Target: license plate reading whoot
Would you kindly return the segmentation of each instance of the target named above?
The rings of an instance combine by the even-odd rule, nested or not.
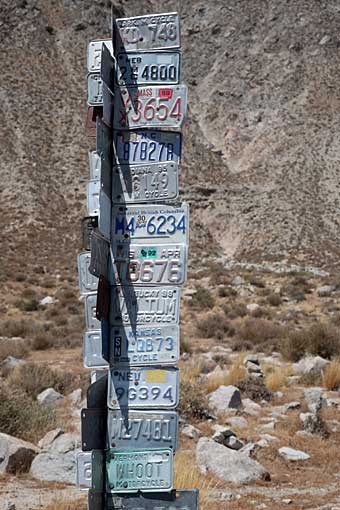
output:
[[[139,50],[180,48],[180,26],[179,15],[175,12],[167,13],[126,18],[119,18],[114,21],[113,31],[116,35],[116,46],[119,51],[132,51]]]
[[[178,432],[178,416],[176,412],[172,411],[141,411],[126,409],[122,409],[118,411],[108,411],[108,418],[107,428],[108,438],[108,444],[113,448],[128,450],[133,450],[139,448],[171,448],[174,452],[177,448]]]
[[[178,386],[178,369],[173,367],[161,368],[121,368],[112,368],[109,373],[108,392],[108,407],[114,410],[126,407],[133,409],[174,409],[178,404],[179,397]]]
[[[114,144],[116,161],[118,165],[141,165],[170,162],[175,163],[177,167],[181,154],[181,142],[182,138],[181,133],[149,130],[151,131],[140,131],[136,132],[130,131],[118,131],[115,136],[115,140]]]
[[[135,287],[130,285],[128,286],[118,286],[112,288],[110,318],[111,324],[115,326],[128,325],[154,324],[178,324],[179,318],[180,289],[176,287]],[[99,329],[99,327],[91,329]]]
[[[135,365],[143,365],[146,363],[150,365],[165,364],[174,364],[178,360],[179,354],[179,325],[152,325],[150,326],[142,326],[134,328],[130,326],[120,327],[111,327],[110,352],[110,360],[111,364],[122,364],[127,363],[132,366]]]
[[[151,242],[160,243],[165,243],[188,244],[189,224],[189,209],[186,203],[171,205],[138,205],[120,206],[112,207],[112,238],[118,243],[126,243],[143,244]]]
[[[187,262],[187,248],[185,244],[177,245],[137,245],[111,244],[111,253],[114,264],[112,265],[113,277],[111,284],[119,283],[123,285],[133,284],[134,285],[154,284],[173,285],[181,285],[185,282]]]
[[[177,128],[181,127],[185,117],[187,104],[187,89],[185,85],[158,85],[160,86],[120,87],[115,94],[114,123],[114,129],[131,129],[149,127],[168,127]]]
[[[179,52],[151,52],[149,53],[120,53],[117,57],[116,77],[118,85],[125,86],[130,86],[148,84],[175,84],[179,83],[180,71],[180,56]]]

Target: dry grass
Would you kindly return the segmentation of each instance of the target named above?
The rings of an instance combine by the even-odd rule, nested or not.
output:
[[[229,372],[227,371],[225,372],[220,372],[214,373],[214,372],[210,374],[209,375],[204,382],[204,389],[205,387],[207,393],[210,393],[216,390],[219,386],[224,385],[228,385],[229,383]]]
[[[28,353],[30,349],[30,344],[27,340],[19,339],[10,339],[0,341],[0,362],[4,360],[9,356],[12,356],[17,358],[21,358],[25,357]]]
[[[286,371],[281,368],[276,368],[266,376],[265,383],[267,387],[270,391],[277,391],[282,388],[285,387],[287,379]]]
[[[44,510],[86,510],[87,508],[87,503],[85,499],[84,498],[70,501],[72,500],[65,498],[59,496],[61,495],[56,494],[56,495],[48,505],[44,507]]]
[[[339,388],[340,384],[340,361],[338,360],[334,360],[327,366],[323,374],[322,381],[323,379],[323,386],[324,386],[329,390],[336,390]]]

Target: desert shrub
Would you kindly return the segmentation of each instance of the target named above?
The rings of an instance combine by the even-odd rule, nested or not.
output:
[[[36,290],[32,288],[27,288],[23,290],[22,294],[22,298],[24,299],[35,298],[36,296]]]
[[[241,303],[239,304],[235,304],[232,308],[228,307],[228,311],[227,312],[225,311],[229,319],[235,319],[239,317],[243,317],[247,315],[248,313],[248,311],[245,304]]]
[[[22,358],[27,355],[30,349],[30,344],[27,340],[19,339],[15,339],[11,340],[0,340],[0,362],[7,358],[8,356],[12,356],[18,358]]]
[[[281,388],[285,386],[287,380],[285,371],[281,368],[277,368],[271,372],[266,376],[265,383],[267,387],[270,391],[277,391]]]
[[[233,287],[229,286],[218,287],[218,296],[222,298],[229,297],[233,297],[237,295],[237,292]]]
[[[256,276],[252,275],[251,274],[248,278],[248,282],[252,285],[259,288],[265,288],[266,285],[265,284],[264,280]]]
[[[267,296],[266,300],[269,305],[274,306],[276,307],[281,305],[282,304],[282,300],[279,294],[273,293],[272,293]]]
[[[292,299],[297,301],[301,301],[305,300],[305,294],[311,293],[312,286],[307,279],[303,276],[295,276],[289,283],[283,286],[281,290],[283,294],[285,294]]]
[[[28,441],[36,442],[48,431],[56,427],[56,416],[54,411],[49,407],[42,406],[21,390],[17,391],[10,391],[0,386],[0,431]]]
[[[299,384],[306,386],[321,386],[322,382],[322,376],[320,372],[312,371],[302,375],[298,380]]]
[[[53,345],[49,336],[48,333],[38,333],[33,339],[31,343],[31,346],[32,350],[46,350],[52,347]]]
[[[181,335],[180,342],[180,354],[187,353],[191,353],[192,351],[192,346],[190,341],[188,338],[188,337]]]
[[[180,394],[179,411],[181,415],[185,417],[189,417],[201,419],[206,417],[209,413],[208,408],[208,404],[206,394],[203,389],[202,385],[197,382],[185,378],[181,378],[180,383]]]
[[[340,386],[340,362],[339,360],[335,360],[330,363],[325,369],[322,377],[323,383],[327,390],[338,390]]]
[[[199,310],[210,309],[212,309],[215,303],[215,301],[210,291],[207,289],[199,286],[198,288],[197,286],[196,292],[192,295],[191,304],[192,307]]]
[[[331,359],[333,356],[340,355],[340,335],[338,329],[332,325],[319,322],[319,323],[314,324],[307,329],[299,331],[291,331],[282,342],[280,349],[283,355],[289,360],[295,362],[302,358],[305,354],[318,355],[327,359]]]
[[[231,337],[235,334],[235,330],[232,324],[228,321],[224,315],[216,313],[210,313],[204,318],[198,320],[196,328],[199,335],[204,338],[215,338],[221,340],[227,336]]]
[[[237,336],[243,340],[250,342],[252,346],[258,347],[265,350],[272,350],[272,348],[276,346],[278,339],[283,335],[283,328],[272,321],[265,319],[252,318],[245,319],[239,326],[239,330],[237,332]]]
[[[261,400],[265,400],[270,401],[273,396],[272,392],[268,389],[261,378],[251,377],[246,378],[235,382],[235,384],[241,392],[243,397],[249,398],[252,400],[260,402]]]
[[[52,387],[57,391],[63,393],[71,391],[75,379],[75,375],[69,372],[64,372],[53,370],[47,366],[43,366],[30,363],[26,363],[15,367],[8,377],[7,381],[10,386],[19,388],[33,398],[36,398],[38,394],[47,388]]]
[[[217,263],[212,263],[214,264],[210,264],[209,269],[210,277],[209,281],[212,286],[215,286],[223,284],[225,285],[230,284],[230,277],[227,270],[224,268],[223,264]]]
[[[296,362],[304,356],[306,349],[306,345],[308,341],[308,336],[305,331],[294,331],[294,330],[287,333],[280,344],[279,349],[283,356],[289,361]]]
[[[33,332],[39,329],[38,323],[33,320],[23,319],[8,319],[0,321],[0,336],[9,337],[21,337],[25,338],[30,336]]]

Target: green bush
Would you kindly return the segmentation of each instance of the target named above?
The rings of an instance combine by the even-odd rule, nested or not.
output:
[[[267,296],[266,300],[269,305],[274,306],[276,307],[281,305],[282,304],[282,300],[279,294],[273,293],[272,293]]]
[[[209,290],[205,288],[199,286],[198,288],[197,286],[196,292],[192,295],[191,304],[192,307],[199,310],[210,309],[214,307],[215,301]]]
[[[201,419],[207,416],[208,404],[206,395],[202,388],[202,385],[199,384],[183,378],[180,381],[180,394],[179,411],[182,417],[189,417]]]

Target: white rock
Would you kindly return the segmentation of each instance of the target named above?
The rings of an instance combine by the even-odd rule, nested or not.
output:
[[[190,424],[186,424],[182,429],[182,434],[192,439],[197,439],[202,435],[201,431],[197,428]]]
[[[269,422],[265,424],[264,424],[259,427],[262,430],[274,430],[275,428],[275,422],[274,420]]]
[[[323,397],[324,389],[321,387],[312,387],[308,388],[304,388],[304,397],[307,403],[308,409],[313,413],[317,413],[321,408],[327,404],[327,400]]]
[[[246,414],[253,416],[257,416],[261,411],[261,406],[255,402],[248,398],[246,398],[242,400],[243,405],[243,409]]]
[[[240,286],[244,285],[245,281],[243,277],[239,276],[236,276],[232,281],[232,285],[236,286]]]
[[[198,466],[202,474],[211,473],[225,481],[237,484],[245,484],[260,479],[269,479],[269,474],[261,464],[250,458],[248,454],[244,452],[236,451],[219,444],[208,438],[204,437],[198,441],[196,452]]]
[[[67,396],[67,399],[71,401],[74,405],[77,405],[81,403],[82,396],[82,392],[81,388],[77,388],[79,389],[76,389]]]
[[[293,449],[294,448],[287,447],[283,447],[278,450],[280,455],[286,459],[289,460],[295,461],[304,460],[308,460],[311,456],[302,451]]]
[[[230,436],[226,439],[225,446],[234,450],[239,450],[244,447],[244,443],[236,437],[234,436]]]
[[[288,504],[292,504],[293,500],[291,499],[284,499],[283,498],[282,503],[290,505]]]
[[[248,425],[248,423],[246,419],[240,416],[236,416],[228,418],[227,423],[232,427],[243,429],[247,427]]]
[[[16,510],[16,506],[14,502],[10,501],[6,501],[5,504],[4,509],[7,510]]]
[[[256,311],[259,307],[260,306],[256,303],[251,303],[246,305],[247,310],[252,313],[252,312]]]
[[[247,364],[249,362],[253,363],[257,365],[259,365],[259,359],[258,355],[254,354],[248,354],[244,359],[244,364]]]
[[[45,297],[39,301],[39,305],[44,306],[52,304],[53,304],[58,301],[57,300],[51,296],[47,296]]]
[[[268,441],[264,439],[261,439],[256,442],[256,445],[262,448],[264,447],[268,447],[269,445]]]
[[[64,454],[60,454],[52,452],[38,454],[32,463],[30,472],[33,477],[39,480],[46,481],[52,481],[69,483],[73,485],[75,483],[76,471],[76,459],[75,452],[73,451]]]
[[[246,368],[248,372],[255,375],[257,373],[262,374],[262,370],[260,366],[256,363],[250,362],[252,361],[247,361],[246,364]]]
[[[38,446],[42,449],[44,450],[48,449],[56,438],[63,434],[64,434],[64,430],[60,428],[56,428],[46,433],[44,437],[38,442]]]
[[[261,436],[260,437],[268,442],[277,442],[278,440],[278,438],[269,434],[261,434]]]
[[[6,370],[10,370],[20,365],[25,364],[25,361],[12,356],[8,356],[7,358],[2,361],[0,365],[2,369]]]
[[[228,439],[232,436],[236,437],[236,434],[228,427],[223,426],[218,424],[214,424],[216,425],[213,425],[214,433],[212,437],[212,439],[216,442],[225,445],[226,447],[228,443]]]
[[[329,363],[329,361],[319,356],[307,356],[303,358],[298,362],[293,364],[292,367],[294,374],[309,374],[314,373],[316,374],[321,372]]]
[[[81,445],[80,439],[77,435],[69,433],[64,433],[56,438],[52,443],[50,447],[50,452],[61,453],[66,453],[74,450],[80,447]]]
[[[47,388],[37,396],[37,400],[43,405],[51,405],[56,403],[64,398],[60,393],[56,391],[52,388]]]
[[[10,473],[12,474],[29,471],[32,462],[34,458],[40,451],[34,444],[27,442],[4,433],[0,433],[0,473]]]
[[[242,407],[241,394],[238,388],[234,386],[229,386],[221,385],[217,390],[208,395],[209,405],[214,412],[218,413],[222,413],[226,412],[229,408],[235,409],[239,409]]]
[[[316,291],[319,297],[327,297],[333,292],[337,289],[336,288],[334,285],[326,285],[318,287]],[[321,45],[321,42],[320,43]]]

